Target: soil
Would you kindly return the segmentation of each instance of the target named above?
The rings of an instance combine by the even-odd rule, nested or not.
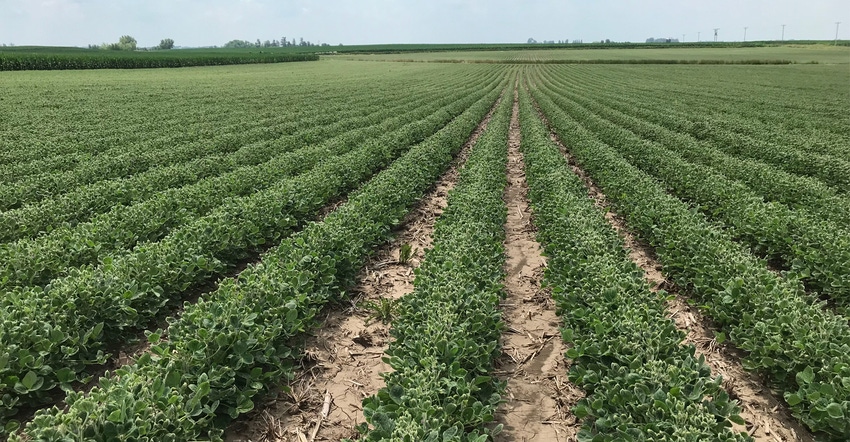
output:
[[[540,284],[546,264],[540,244],[536,241],[527,194],[523,157],[519,150],[520,138],[517,95],[515,91],[509,141],[508,166],[508,185],[504,197],[508,210],[505,246],[506,259],[505,300],[502,306],[506,331],[502,339],[502,356],[497,362],[499,376],[506,381],[505,404],[497,411],[497,422],[504,425],[503,432],[495,438],[499,441],[574,441],[579,428],[577,418],[569,411],[585,394],[567,379],[568,366],[564,356],[566,349],[559,332],[559,320],[555,313],[550,293],[542,289]]]
[[[550,130],[550,137],[559,147],[573,170],[583,181],[596,205],[607,212],[605,217],[623,239],[630,257],[642,270],[653,291],[664,290],[675,297],[666,304],[668,315],[675,323],[677,328],[687,333],[683,344],[693,344],[696,349],[696,355],[704,357],[714,376],[721,375],[723,379],[723,386],[732,399],[738,400],[741,410],[740,416],[746,421],[745,425],[733,425],[734,430],[747,432],[756,441],[814,441],[813,435],[798,422],[776,392],[770,390],[759,376],[744,369],[741,363],[745,353],[726,344],[719,344],[715,338],[718,328],[696,308],[692,306],[679,288],[663,274],[663,267],[657,258],[652,247],[638,239],[627,227],[625,221],[612,210],[601,190],[581,168],[555,133]],[[548,128],[552,127],[537,107],[539,114]]]
[[[465,144],[449,169],[414,207],[396,230],[392,241],[379,248],[360,272],[357,285],[351,292],[350,305],[327,307],[322,325],[307,339],[302,367],[295,380],[290,383],[288,392],[282,390],[252,412],[234,422],[228,430],[225,439],[232,442],[310,441],[314,430],[318,441],[336,441],[346,438],[357,439],[360,433],[355,429],[365,422],[361,405],[364,398],[375,394],[385,385],[381,373],[392,371],[382,358],[390,342],[389,323],[372,317],[373,311],[365,307],[369,303],[379,303],[383,300],[397,300],[413,291],[414,269],[420,265],[426,250],[431,247],[435,222],[447,205],[447,196],[457,181],[459,172],[478,138],[489,122],[498,100]],[[405,262],[400,262],[401,248],[406,245],[412,246],[412,256]],[[326,402],[330,404],[327,415],[322,417]]]

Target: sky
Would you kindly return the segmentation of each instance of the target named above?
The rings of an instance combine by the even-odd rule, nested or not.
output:
[[[643,42],[650,37],[666,37],[689,41],[713,39],[713,28],[718,28],[719,41],[741,41],[747,27],[746,40],[779,40],[785,23],[785,39],[831,39],[835,37],[836,22],[840,20],[839,38],[850,39],[850,3],[846,0],[438,0],[421,1],[401,0],[0,0],[0,44],[67,46],[84,46],[117,41],[121,35],[132,35],[142,47],[156,46],[163,38],[173,38],[177,46],[220,46],[233,39],[250,41],[301,38],[315,43],[344,44],[427,43],[522,43],[531,38],[538,40],[581,40],[588,42],[603,40]]]

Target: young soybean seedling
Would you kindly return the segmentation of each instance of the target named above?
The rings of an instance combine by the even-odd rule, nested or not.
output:
[[[409,244],[403,244],[400,249],[398,263],[401,264],[407,264],[417,251],[418,250],[414,248]]]

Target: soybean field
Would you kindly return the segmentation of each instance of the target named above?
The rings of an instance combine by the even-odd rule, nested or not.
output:
[[[318,61],[168,69],[25,71],[0,72],[0,430],[0,438],[12,441],[295,441],[336,440],[393,441],[837,441],[850,439],[850,52],[846,47],[744,49],[724,58],[722,49],[687,48],[688,54],[625,48],[563,57],[569,50],[324,56]]]

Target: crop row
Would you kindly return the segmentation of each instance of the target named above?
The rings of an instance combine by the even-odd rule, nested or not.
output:
[[[781,262],[807,285],[830,297],[843,307],[850,304],[850,235],[846,228],[800,211],[796,211],[779,204],[767,202],[744,185],[728,178],[706,166],[687,162],[682,157],[653,141],[644,139],[630,131],[600,117],[562,95],[555,96],[551,89],[545,89],[550,96],[569,116],[593,131],[600,140],[617,149],[626,160],[657,179],[679,197],[692,202],[712,218],[720,220],[738,238],[750,246],[755,253]]]
[[[70,55],[59,54],[15,53],[0,54],[0,71],[39,70],[118,69],[172,68],[198,66],[215,66],[224,65],[310,61],[317,61],[320,56],[313,54],[289,53],[261,53],[247,52],[243,54],[229,52],[220,54],[170,54],[163,56],[157,53],[147,54],[130,53],[122,56],[118,55],[90,53]]]
[[[580,78],[587,91],[606,99],[620,97],[619,105],[630,107],[640,103],[641,108],[633,111],[651,110],[662,114],[682,132],[695,135],[702,134],[708,129],[730,131],[756,141],[773,143],[794,148],[799,151],[850,159],[850,147],[847,143],[850,138],[843,128],[835,123],[846,111],[846,101],[831,91],[838,86],[843,86],[843,72],[828,72],[832,67],[815,71],[799,66],[783,72],[781,76],[762,68],[762,73],[725,70],[722,76],[703,75],[706,70],[675,71],[669,68],[664,71],[629,71],[627,75],[619,68],[603,70],[578,67],[565,74],[571,78]],[[770,81],[784,80],[785,86],[766,85],[754,79],[760,76]],[[789,108],[793,108],[794,118],[788,118]],[[821,104],[816,107],[805,106],[813,103]]]
[[[153,345],[150,352],[129,365],[101,379],[100,384],[88,393],[69,393],[67,410],[53,408],[40,412],[21,434],[12,435],[11,440],[57,440],[76,437],[94,441],[133,440],[178,441],[207,439],[220,440],[223,426],[231,419],[252,409],[254,397],[290,376],[301,353],[293,344],[294,340],[313,324],[316,314],[329,301],[338,299],[346,288],[350,287],[363,261],[373,247],[386,240],[391,230],[421,195],[439,176],[497,97],[500,88],[491,90],[436,134],[416,146],[354,194],[347,203],[318,223],[313,223],[263,256],[262,262],[243,271],[238,278],[226,281],[213,293],[193,305],[187,305],[181,317],[172,321],[166,333],[158,331],[147,336]]]
[[[439,110],[443,108],[450,110],[460,99],[447,98],[394,117],[387,113],[375,114],[364,127],[343,133],[323,143],[283,153],[260,165],[247,167],[182,188],[169,190],[141,204],[117,207],[92,221],[72,228],[61,228],[41,237],[0,246],[0,288],[19,286],[41,286],[71,268],[95,262],[99,259],[148,241],[157,241],[173,230],[192,222],[234,198],[243,197],[270,187],[285,179],[304,172],[323,161],[346,153],[363,143],[378,137],[378,142],[391,139],[396,131],[401,132],[427,118],[440,118]]]
[[[646,110],[658,113],[653,121],[667,121],[669,128],[715,143],[708,131],[719,130],[727,132],[732,137],[740,137],[748,143],[764,143],[768,145],[779,145],[791,148],[803,154],[811,154],[820,155],[827,159],[850,160],[850,136],[830,131],[831,126],[827,128],[817,127],[820,122],[836,119],[835,111],[829,112],[819,112],[815,115],[802,115],[795,113],[793,120],[789,122],[787,109],[779,109],[768,111],[748,106],[748,101],[731,104],[728,97],[707,97],[703,99],[689,99],[686,104],[680,103],[670,107],[670,101],[664,102],[653,96],[628,94],[619,104],[632,107],[639,102],[643,107],[634,110],[640,112]],[[694,112],[694,108],[712,109],[711,116],[706,116]],[[759,92],[751,91],[744,96],[750,98]]]
[[[457,68],[447,76],[421,69],[413,88],[409,79],[415,69],[380,70],[376,67],[349,70],[345,64],[300,64],[204,69],[127,71],[14,73],[4,74],[4,83],[9,89],[0,106],[8,116],[0,130],[0,176],[11,179],[7,167],[17,168],[32,162],[43,165],[45,171],[67,157],[69,169],[98,155],[118,156],[132,149],[141,152],[195,142],[201,138],[211,138],[226,131],[245,132],[264,127],[280,127],[284,133],[291,133],[315,119],[319,125],[334,122],[326,119],[330,110],[351,108],[351,99],[362,101],[364,97],[386,96],[388,101],[402,99],[407,92],[438,85],[442,82],[452,84],[476,72],[484,73],[480,67]],[[382,81],[376,82],[375,75],[380,75]]]
[[[155,150],[196,141],[203,136],[209,138],[227,128],[236,128],[240,131],[279,126],[283,132],[291,132],[310,122],[311,118],[324,118],[316,100],[337,103],[351,97],[351,93],[333,84],[326,84],[328,90],[322,91],[304,84],[294,84],[298,91],[272,93],[270,98],[285,99],[289,107],[282,109],[266,106],[262,98],[247,96],[235,87],[230,91],[236,95],[226,101],[216,97],[202,84],[174,84],[174,94],[163,91],[142,95],[131,105],[115,103],[130,94],[139,94],[138,88],[148,88],[140,78],[122,85],[107,84],[97,89],[80,87],[73,75],[64,74],[69,77],[65,83],[41,85],[52,90],[61,85],[64,90],[52,94],[50,102],[38,107],[40,99],[32,97],[40,90],[22,81],[16,91],[20,103],[4,132],[0,145],[0,179],[14,181],[30,174],[68,170],[98,155],[118,156],[131,150],[140,151]],[[51,125],[33,126],[32,121],[41,118],[57,119]],[[162,107],[162,101],[168,102],[167,110]]]
[[[309,123],[309,118],[324,120],[330,109],[349,108],[351,98],[387,96],[389,100],[398,100],[411,90],[417,90],[423,85],[437,85],[444,81],[450,83],[484,69],[477,67],[460,68],[447,75],[424,69],[398,69],[388,72],[375,66],[351,71],[346,64],[300,64],[204,69],[128,71],[14,73],[4,74],[4,84],[8,89],[0,106],[7,113],[0,131],[0,170],[26,162],[48,160],[45,166],[65,158],[75,164],[95,155],[120,155],[134,145],[144,143],[149,150],[193,142],[202,137],[210,138],[228,128],[238,131],[246,131],[261,127],[284,125],[290,130],[299,128],[299,122]],[[418,75],[415,84],[409,81],[415,70]],[[375,82],[375,75],[380,75],[381,81]]]
[[[319,209],[359,185],[373,174],[384,168],[413,144],[426,138],[494,89],[495,83],[488,88],[479,90],[452,106],[451,111],[440,111],[426,119],[408,125],[402,130],[387,134],[343,155],[324,159],[318,166],[297,177],[285,180],[247,198],[233,200],[170,234],[160,242],[139,245],[129,254],[103,259],[101,266],[70,270],[70,276],[54,281],[44,289],[13,290],[1,299],[0,334],[0,358],[7,358],[9,362],[0,365],[0,390],[3,414],[11,414],[21,399],[26,403],[38,403],[47,392],[60,385],[70,385],[88,365],[102,363],[105,359],[103,351],[108,343],[119,343],[132,331],[147,324],[171,300],[178,300],[184,291],[221,273],[251,250],[267,242],[280,240],[314,217]]]
[[[647,92],[648,103],[656,104],[660,95],[675,95],[677,100],[667,104],[684,111],[688,115],[710,121],[724,121],[723,115],[746,115],[757,116],[754,126],[747,126],[749,119],[733,122],[731,127],[736,133],[749,134],[762,141],[769,141],[773,139],[764,128],[769,127],[784,139],[783,135],[807,135],[816,140],[828,143],[824,148],[846,152],[848,148],[834,143],[850,135],[850,130],[840,120],[847,110],[846,72],[841,66],[825,66],[815,69],[804,66],[785,68],[746,68],[708,72],[706,68],[700,72],[673,69],[637,72],[633,70],[627,77],[614,69],[596,72],[592,77],[614,81],[618,86],[625,85],[627,89],[638,88]],[[806,145],[795,145],[805,151],[817,152]],[[789,118],[789,112],[793,112],[793,118]],[[704,112],[693,112],[699,108]]]
[[[796,282],[778,277],[766,268],[765,262],[756,258],[744,247],[675,197],[668,195],[659,183],[628,163],[615,149],[603,143],[590,131],[575,121],[546,94],[534,90],[535,98],[558,134],[584,169],[591,175],[632,229],[653,246],[665,270],[677,283],[695,296],[706,312],[737,347],[747,352],[744,364],[746,368],[759,370],[782,392],[794,415],[814,431],[821,431],[837,440],[846,440],[850,435],[850,400],[850,331],[845,317],[833,314],[801,292]]]
[[[775,142],[772,131],[764,129],[771,126],[763,121],[758,127],[763,136],[755,137],[726,129],[721,125],[679,113],[673,114],[666,110],[667,102],[643,93],[639,98],[629,99],[630,93],[615,95],[617,101],[622,100],[629,105],[630,113],[676,132],[688,133],[699,139],[711,142],[714,147],[736,157],[757,160],[794,174],[816,178],[842,192],[850,187],[850,161],[840,156],[821,154],[798,149]],[[747,93],[745,105],[752,109],[753,93]],[[827,119],[820,115],[820,120],[828,121],[837,119],[837,115]],[[711,103],[724,102],[715,97]],[[784,115],[786,119],[788,110],[783,108]],[[664,109],[661,113],[656,109]]]
[[[660,112],[656,109],[664,109],[664,103],[645,103],[640,107],[635,107],[636,101],[628,104],[639,116],[677,132],[687,133],[698,139],[705,141],[720,150],[739,158],[747,158],[766,163],[786,172],[816,179],[842,192],[846,190],[850,180],[847,176],[850,171],[850,159],[841,147],[849,140],[833,141],[840,143],[832,149],[837,152],[821,153],[782,143],[782,137],[773,136],[774,131],[765,129],[772,126],[763,121],[748,133],[730,130],[725,126],[726,120],[717,121],[697,119],[685,113]],[[834,114],[831,118],[838,119]],[[744,108],[738,112],[745,112]]]
[[[376,394],[363,400],[363,409],[366,420],[374,426],[364,438],[369,441],[482,441],[499,432],[500,426],[490,430],[484,426],[492,421],[505,384],[490,375],[495,358],[500,354],[499,341],[503,325],[498,303],[503,296],[502,281],[504,277],[504,228],[507,212],[502,196],[506,185],[507,141],[512,102],[506,95],[495,112],[486,131],[479,138],[459,176],[457,186],[448,194],[448,205],[435,224],[433,249],[428,250],[414,282],[414,291],[402,298],[398,316],[393,322],[387,361],[393,370],[383,375],[387,385]]]
[[[39,232],[49,231],[59,227],[68,228],[85,221],[91,216],[109,210],[118,205],[133,204],[162,196],[162,190],[198,183],[220,181],[228,175],[241,173],[240,168],[261,165],[285,153],[361,128],[371,126],[380,121],[426,104],[426,100],[437,101],[446,96],[448,88],[437,92],[433,89],[415,94],[387,108],[386,97],[377,97],[374,104],[355,106],[344,112],[329,112],[334,121],[324,126],[308,128],[272,141],[248,144],[229,154],[223,155],[213,155],[173,166],[157,167],[125,179],[107,180],[80,187],[64,195],[17,209],[0,213],[0,242],[36,236]],[[221,185],[212,183],[213,190]],[[361,112],[349,110],[362,108]],[[452,85],[462,89],[464,85]],[[176,199],[173,194],[169,199]]]
[[[520,102],[522,145],[535,224],[539,229],[537,238],[543,245],[548,262],[544,281],[551,289],[564,324],[562,336],[572,346],[566,355],[572,360],[569,379],[584,389],[587,395],[574,409],[575,416],[584,420],[579,438],[597,441],[633,440],[669,440],[675,437],[682,440],[718,441],[747,440],[745,436],[730,431],[731,422],[743,423],[736,407],[722,387],[720,378],[713,378],[702,357],[696,359],[693,345],[681,346],[684,335],[666,315],[664,304],[666,292],[653,293],[642,276],[642,271],[629,259],[621,240],[589,198],[582,182],[571,170],[531,106],[527,93],[523,91]]]
[[[739,109],[734,109],[734,113],[714,115],[710,121],[700,121],[692,118],[688,119],[682,118],[683,113],[677,113],[678,122],[687,128],[682,130],[691,133],[702,133],[709,128],[714,128],[733,131],[754,141],[768,142],[791,147],[801,152],[823,155],[850,161],[850,136],[831,132],[816,127],[808,120],[802,120],[794,124],[800,127],[781,128],[775,123],[770,123],[762,121],[759,114],[747,114],[747,109],[745,105],[741,105]],[[772,128],[766,131],[765,126]],[[833,115],[828,118],[837,117]]]
[[[138,144],[131,149],[126,149],[119,155],[99,155],[84,162],[73,169],[58,173],[48,172],[28,176],[21,180],[4,186],[0,190],[0,210],[14,209],[28,203],[37,202],[49,197],[63,194],[79,186],[107,179],[124,177],[143,172],[153,167],[180,164],[205,156],[231,153],[248,144],[280,138],[296,128],[282,122],[277,126],[262,126],[247,130],[236,125],[217,129],[209,128],[211,132],[190,143],[174,145],[167,143],[159,149],[146,149],[146,143]],[[334,121],[331,116],[320,116],[312,123],[306,123],[302,126],[329,124]]]
[[[185,115],[183,119],[161,126],[150,131],[147,137],[126,136],[133,129],[121,128],[110,134],[118,138],[117,145],[101,150],[97,149],[98,142],[90,139],[91,151],[74,150],[74,143],[64,144],[65,152],[51,152],[41,144],[29,144],[22,141],[15,144],[6,156],[27,157],[33,155],[42,154],[34,159],[8,159],[0,168],[0,179],[7,184],[42,179],[53,174],[68,172],[87,165],[90,161],[103,161],[112,157],[118,157],[143,153],[161,155],[165,150],[188,144],[203,146],[202,139],[213,139],[218,134],[237,130],[248,135],[247,139],[261,139],[253,135],[266,136],[274,133],[281,134],[289,133],[312,123],[309,115],[288,115],[251,119],[249,123],[217,124],[212,122],[223,115],[205,115],[207,121],[191,123],[192,115]],[[235,114],[240,114],[248,120],[250,114],[246,111],[233,110]],[[116,174],[122,171],[105,171],[104,174]],[[74,118],[70,114],[63,118]],[[104,137],[107,133],[101,133],[99,137]],[[104,175],[107,179],[114,176]]]
[[[850,198],[845,194],[841,194],[834,189],[813,178],[791,174],[770,165],[753,160],[732,157],[703,140],[698,140],[685,133],[675,132],[647,120],[628,114],[638,108],[641,115],[659,111],[623,104],[625,100],[621,94],[616,97],[602,97],[596,90],[586,91],[573,90],[568,83],[553,80],[551,84],[564,96],[613,123],[629,130],[639,136],[656,142],[679,155],[685,160],[703,165],[731,179],[740,181],[768,200],[776,201],[796,209],[804,209],[817,216],[850,227]]]
[[[337,113],[365,114],[378,98],[398,100],[404,88],[391,84],[380,90],[374,86],[342,87],[334,83],[326,83],[327,90],[320,90],[315,85],[293,84],[298,89],[287,93],[276,91],[262,95],[263,99],[245,95],[237,85],[228,89],[236,96],[225,99],[207,95],[202,85],[190,84],[171,96],[143,95],[131,106],[116,103],[125,94],[139,94],[131,86],[105,87],[101,90],[84,92],[97,98],[95,104],[75,98],[80,92],[63,90],[50,98],[49,110],[31,104],[15,108],[19,121],[12,121],[6,131],[8,151],[0,153],[0,178],[7,182],[70,179],[76,177],[70,172],[80,167],[103,167],[102,178],[124,176],[157,165],[156,158],[167,159],[174,147],[193,146],[202,155],[211,145],[233,143],[240,145],[271,140],[311,128],[320,128],[338,121]],[[26,122],[44,118],[58,121],[44,129],[56,127],[65,128],[67,134],[52,142],[42,128],[28,128]],[[156,124],[131,124],[140,118],[138,114],[144,114]],[[92,108],[102,108],[102,119],[92,121]],[[128,162],[127,158],[138,158],[151,165]],[[81,87],[71,76],[66,87]],[[436,85],[436,81],[426,77],[422,85]],[[157,106],[165,99],[169,105],[167,111]],[[133,84],[146,88],[142,79],[134,79]],[[30,95],[36,95],[40,89],[34,89]],[[453,85],[458,79],[447,79]],[[36,158],[25,162],[20,158]],[[281,102],[287,103],[285,107],[279,108]],[[420,85],[412,91],[423,89]]]

